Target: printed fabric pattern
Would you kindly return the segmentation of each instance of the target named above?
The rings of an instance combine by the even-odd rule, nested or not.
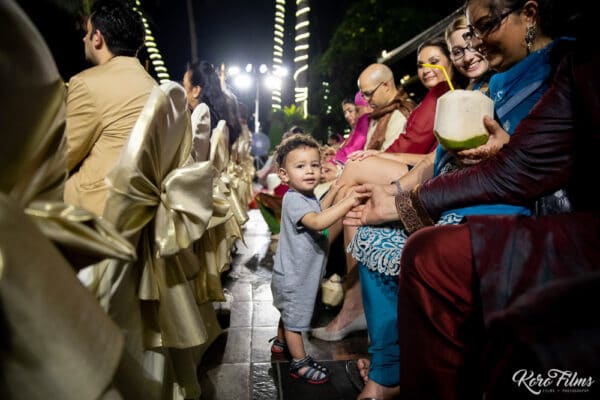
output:
[[[389,276],[398,276],[400,272],[400,265],[399,263],[403,248],[408,238],[406,231],[398,225],[391,225],[366,226],[359,227],[348,247],[347,252],[351,254],[358,262],[363,264],[372,271]],[[462,221],[463,216],[456,214],[448,214],[439,219],[436,225],[458,224]]]

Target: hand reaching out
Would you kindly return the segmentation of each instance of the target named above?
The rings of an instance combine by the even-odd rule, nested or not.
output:
[[[395,196],[397,192],[395,185],[387,185],[365,184],[355,187],[354,191],[359,194],[368,194],[368,200],[363,204],[355,206],[351,211],[347,213],[343,221],[344,225],[352,226],[371,225],[376,225],[398,219],[397,211],[395,207]]]
[[[348,199],[352,199],[353,203],[352,202],[354,208],[362,204],[371,196],[371,192],[360,192],[360,193],[355,190],[355,188],[351,188],[345,192],[344,195],[344,200]]]

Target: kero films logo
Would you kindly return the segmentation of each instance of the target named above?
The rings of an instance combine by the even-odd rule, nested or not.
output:
[[[585,393],[589,392],[591,387],[596,381],[590,376],[581,376],[575,371],[555,369],[548,370],[545,375],[531,370],[521,369],[515,372],[512,377],[512,381],[519,387],[523,388],[535,395],[550,393]]]

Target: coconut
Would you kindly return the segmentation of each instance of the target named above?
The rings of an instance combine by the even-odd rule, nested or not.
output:
[[[343,299],[344,294],[341,277],[337,274],[334,273],[330,278],[326,280],[321,284],[322,294],[322,302],[326,305],[333,307],[340,305]]]
[[[493,116],[493,101],[488,97],[479,91],[463,90],[458,89],[447,92],[437,100],[436,112],[434,123],[434,132],[441,146],[450,151],[458,151],[473,148],[486,143],[489,135],[483,123],[484,115]]]

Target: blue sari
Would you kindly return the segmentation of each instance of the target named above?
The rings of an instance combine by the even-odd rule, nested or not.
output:
[[[548,88],[550,76],[552,70],[550,60],[551,51],[557,41],[554,41],[545,47],[532,53],[507,71],[494,74],[489,81],[489,96],[494,102],[494,108],[495,116],[505,130],[511,135],[522,119],[526,116]],[[441,219],[450,214],[462,216],[475,215],[531,215],[531,210],[525,207],[503,204],[486,204],[445,211],[442,215]],[[438,145],[434,167],[434,176],[436,176],[461,168],[453,157]]]

